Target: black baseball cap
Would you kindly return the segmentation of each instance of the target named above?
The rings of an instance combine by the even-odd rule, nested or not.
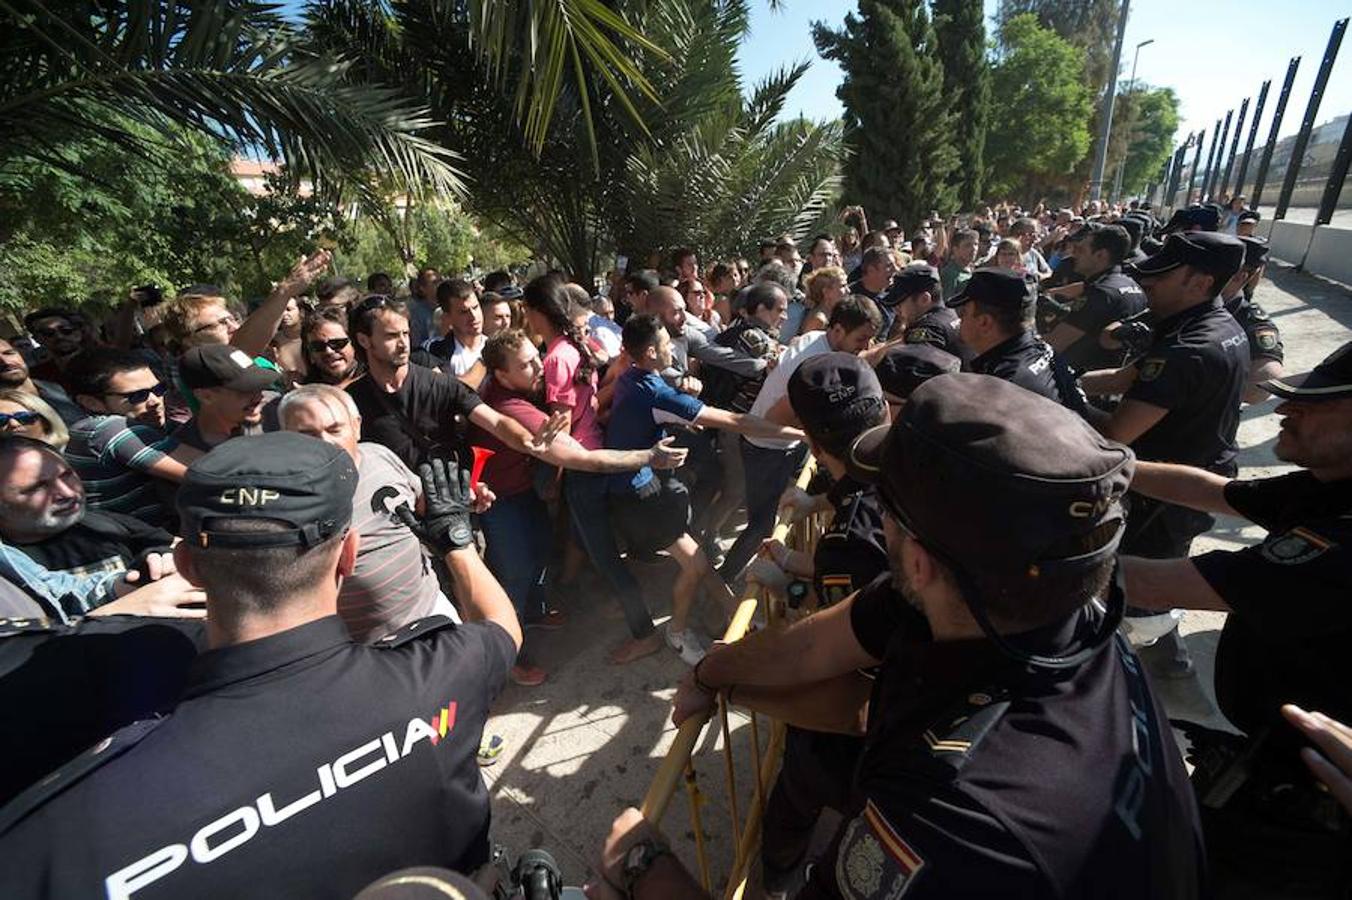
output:
[[[938,347],[927,344],[902,344],[891,347],[879,362],[875,371],[884,393],[903,399],[909,398],[913,391],[931,378],[944,374],[957,373],[961,367],[960,358]]]
[[[1021,274],[1009,269],[990,267],[976,270],[958,294],[946,301],[947,306],[956,308],[972,300],[978,300],[985,304],[1011,308],[1031,309],[1036,306],[1037,296],[1035,283]]]
[[[938,270],[927,262],[911,263],[895,275],[881,301],[884,306],[892,307],[913,295],[925,291],[933,291],[940,285],[941,281]]]
[[[1261,220],[1261,214],[1255,210],[1250,209],[1246,209],[1237,215],[1237,222],[1242,223],[1250,221],[1256,222]]]
[[[244,393],[250,393],[262,390],[275,382],[279,375],[276,371],[259,365],[246,352],[227,344],[215,344],[191,348],[179,359],[179,370],[185,384],[192,390],[221,387]]]
[[[827,437],[842,439],[847,443],[872,424],[886,407],[879,380],[871,366],[854,354],[833,351],[811,357],[798,366],[790,377],[787,392],[791,407],[807,432],[818,440]]]
[[[1245,256],[1245,247],[1239,238],[1219,232],[1176,232],[1169,234],[1160,250],[1132,267],[1132,277],[1150,276],[1164,273],[1181,266],[1191,266],[1213,274],[1223,283],[1233,276],[1243,264]]]
[[[348,452],[321,441],[292,431],[229,439],[192,463],[178,491],[176,504],[182,525],[181,536],[196,547],[312,547],[342,533],[350,523],[358,473]],[[242,532],[216,530],[216,522],[229,519],[269,519],[290,527],[286,531]]]
[[[1262,387],[1273,394],[1287,399],[1305,401],[1320,401],[1352,398],[1352,341],[1337,349],[1306,375],[1271,380],[1264,383]]]
[[[1266,262],[1270,248],[1266,239],[1255,236],[1244,236],[1237,239],[1243,243],[1245,250],[1243,266],[1250,269],[1255,269],[1262,265]]]

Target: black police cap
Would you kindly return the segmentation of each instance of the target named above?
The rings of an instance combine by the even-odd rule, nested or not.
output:
[[[869,430],[851,448],[851,470],[873,474],[885,503],[918,540],[950,564],[973,572],[977,567],[1014,577],[1037,577],[1040,567],[1094,565],[1115,551],[1125,514],[1122,503],[1135,467],[1132,450],[1106,438],[1064,406],[1004,380],[984,375],[960,373],[936,376],[915,390],[895,423]]]
[[[1036,306],[1037,296],[1035,283],[1023,275],[1009,269],[991,267],[976,270],[958,294],[945,302],[950,307],[959,307],[972,300],[977,300],[990,306],[1023,309],[1031,309]]]
[[[1305,375],[1267,381],[1262,386],[1270,392],[1286,399],[1305,401],[1328,401],[1352,398],[1352,341],[1332,353],[1310,372]]]
[[[806,431],[816,439],[828,436],[849,441],[874,422],[885,406],[882,389],[877,376],[869,365],[854,354],[842,352],[830,352],[811,357],[798,366],[790,378],[787,393],[791,407]]]
[[[1255,210],[1247,209],[1238,214],[1237,220],[1238,223],[1251,222],[1257,222],[1261,220],[1261,214]]]
[[[1238,238],[1245,246],[1244,267],[1254,270],[1266,262],[1270,248],[1266,239],[1256,236],[1243,236]]]
[[[889,308],[916,294],[926,291],[933,291],[940,286],[941,280],[937,269],[926,263],[911,263],[895,275],[881,302]]]
[[[176,502],[184,539],[199,547],[246,547],[315,546],[341,533],[350,523],[358,474],[350,455],[341,449],[314,438],[291,432],[279,432],[228,440],[191,464],[179,489]],[[231,519],[270,520],[289,527],[283,531],[243,532],[217,529],[218,522]]]
[[[891,347],[879,362],[876,368],[877,379],[885,393],[903,399],[909,398],[913,391],[931,378],[960,371],[961,365],[960,358],[936,346],[925,344],[902,344]]]
[[[1222,282],[1229,280],[1242,266],[1245,256],[1245,246],[1238,237],[1216,232],[1169,233],[1160,251],[1133,266],[1133,276],[1150,276],[1163,274],[1181,266],[1189,266],[1212,274]]]

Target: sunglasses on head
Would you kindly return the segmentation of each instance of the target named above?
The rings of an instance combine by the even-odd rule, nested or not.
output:
[[[350,338],[346,337],[338,337],[325,340],[314,340],[307,342],[305,346],[308,351],[313,354],[318,354],[326,349],[336,353],[343,351],[351,343]]]
[[[157,397],[163,397],[169,388],[162,382],[158,382],[153,386],[126,392],[108,392],[105,396],[116,396],[122,398],[132,405],[137,405],[145,402],[152,394]]]
[[[6,428],[13,422],[21,426],[27,426],[35,424],[41,420],[41,416],[37,413],[29,411],[21,411],[12,413],[0,413],[0,428]]]

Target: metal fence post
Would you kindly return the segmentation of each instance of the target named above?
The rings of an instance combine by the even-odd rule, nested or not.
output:
[[[1349,116],[1321,201],[1315,225],[1325,225],[1329,224],[1349,172],[1349,164],[1352,160],[1352,115]]]
[[[1242,102],[1238,118],[1235,124],[1234,134],[1228,157],[1221,180],[1219,189],[1222,194],[1227,193],[1230,178],[1235,163],[1242,132],[1248,110],[1250,100],[1246,97]],[[1235,193],[1239,193],[1237,185]]]
[[[1271,158],[1275,149],[1280,126],[1298,67],[1302,58],[1298,56],[1290,59],[1287,72],[1274,114],[1269,134],[1269,138],[1264,150],[1255,179],[1255,185],[1251,202],[1251,208],[1258,209]]]
[[[1210,148],[1208,153],[1205,171],[1199,190],[1199,203],[1206,203],[1210,196],[1210,188],[1217,151],[1222,120],[1218,118],[1213,129]]]
[[[1167,208],[1172,210],[1175,206],[1174,198],[1176,194],[1187,147],[1186,143],[1178,148],[1173,156],[1171,169],[1165,187],[1165,192],[1160,202],[1161,210]]]
[[[1284,219],[1315,121],[1322,98],[1348,22],[1346,17],[1334,23],[1326,51],[1312,90],[1300,131],[1292,148],[1292,155],[1273,219]]]
[[[1220,194],[1219,180],[1225,153],[1225,149],[1233,117],[1233,108],[1227,111],[1224,121],[1224,125],[1215,148],[1216,152],[1215,164],[1213,169],[1207,191],[1213,200]]]
[[[1200,166],[1202,149],[1205,142],[1205,129],[1197,131],[1197,143],[1191,170],[1188,177],[1187,190],[1184,203],[1185,206],[1191,205],[1193,184],[1196,180],[1200,172]],[[1197,202],[1201,202],[1200,196]]]
[[[1236,192],[1242,193],[1245,176],[1247,171],[1265,103],[1271,83],[1271,80],[1265,80],[1261,86],[1243,158],[1237,175],[1236,186]]]

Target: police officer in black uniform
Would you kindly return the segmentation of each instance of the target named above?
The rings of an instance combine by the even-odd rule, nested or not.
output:
[[[1282,706],[1289,703],[1345,721],[1352,719],[1352,603],[1352,403],[1352,342],[1339,349],[1305,378],[1268,382],[1267,389],[1283,398],[1276,411],[1282,420],[1274,451],[1279,460],[1302,467],[1286,475],[1235,481],[1197,467],[1141,463],[1132,484],[1137,493],[1204,512],[1243,516],[1268,530],[1262,543],[1239,550],[1220,549],[1187,559],[1157,560],[1123,557],[1129,598],[1134,604],[1157,608],[1179,607],[1228,611],[1216,655],[1216,696],[1223,713],[1245,733],[1243,739],[1189,729],[1210,865],[1218,896],[1344,898],[1352,892],[1352,820],[1318,784],[1298,755],[1306,741],[1282,716]]]
[[[1073,243],[1071,252],[1077,272],[1085,279],[1080,294],[1066,301],[1069,311],[1051,331],[1045,334],[1045,340],[1065,363],[1078,372],[1117,368],[1126,360],[1121,348],[1109,348],[1101,342],[1102,331],[1110,324],[1140,312],[1146,305],[1145,294],[1134,280],[1123,273],[1121,265],[1131,250],[1131,236],[1119,225],[1096,226],[1084,239]]]
[[[967,368],[972,372],[989,375],[1009,381],[1032,392],[1077,409],[1083,401],[1070,378],[1059,376],[1051,348],[1037,336],[1032,327],[1037,300],[1036,286],[1032,281],[1009,269],[987,268],[975,271],[960,293],[947,301],[947,305],[958,310],[961,339],[975,354]]]
[[[1222,291],[1222,300],[1226,308],[1243,329],[1249,342],[1250,372],[1244,400],[1250,403],[1263,402],[1269,395],[1260,385],[1268,381],[1280,378],[1283,373],[1284,350],[1278,326],[1259,304],[1251,299],[1250,289],[1262,275],[1265,268],[1269,249],[1267,241],[1258,237],[1239,237],[1245,247],[1244,264]]]
[[[335,610],[339,583],[356,559],[356,534],[349,529],[357,474],[349,456],[340,449],[298,434],[278,433],[223,444],[191,465],[176,499],[185,539],[175,549],[178,570],[206,592],[209,649],[193,660],[182,698],[169,716],[143,720],[108,737],[0,810],[0,856],[24,864],[0,866],[0,897],[350,897],[376,877],[406,865],[431,864],[468,872],[488,861],[489,801],[475,758],[490,702],[505,681],[522,638],[510,601],[472,548],[468,476],[437,461],[422,470],[427,509],[421,533],[445,558],[463,592],[467,625],[457,626],[442,616],[418,621],[372,646],[353,643]]]
[[[854,804],[826,854],[813,868],[799,898],[961,897],[1194,898],[1204,889],[1196,808],[1171,731],[1136,657],[1115,631],[1125,603],[1112,575],[1134,457],[1127,448],[1103,438],[1071,411],[998,379],[962,373],[937,377],[915,391],[896,424],[860,437],[853,457],[879,473],[892,578],[789,628],[713,648],[700,668],[706,686],[740,695],[751,684],[818,693],[856,666],[882,663],[869,708],[867,743],[856,777]],[[700,896],[692,881],[661,848],[656,835],[630,812],[618,819],[603,854],[603,873],[641,900]],[[686,685],[677,693],[677,719],[710,706],[708,697]]]
[[[777,541],[767,541],[763,551],[767,558],[750,576],[773,564],[790,581],[787,585],[789,605],[798,608],[809,578],[818,609],[834,606],[888,570],[880,500],[875,486],[858,481],[845,467],[851,446],[862,433],[888,421],[888,410],[875,372],[855,354],[833,352],[812,357],[796,369],[788,384],[788,399],[808,438],[813,454],[832,482],[825,498],[833,516],[810,557],[801,551],[792,551]],[[762,845],[763,880],[767,891],[787,890],[808,846],[817,818],[824,806],[841,811],[848,808],[850,781],[863,744],[858,734],[841,734],[788,726],[780,775],[766,805]],[[868,694],[867,672],[858,676],[860,700]],[[698,679],[698,665],[691,676]]]
[[[1111,414],[1092,410],[1088,413],[1104,435],[1133,447],[1140,459],[1181,463],[1200,467],[1229,478],[1236,474],[1236,439],[1242,394],[1248,377],[1249,347],[1243,331],[1221,302],[1219,292],[1242,265],[1245,246],[1236,238],[1217,232],[1170,233],[1161,251],[1136,267],[1136,277],[1146,292],[1153,321],[1153,339],[1147,352],[1124,369],[1087,375],[1080,382],[1088,394],[1123,394],[1123,400]],[[1208,514],[1144,497],[1134,497],[1122,552],[1155,559],[1186,558],[1193,539],[1215,523]],[[1139,617],[1132,610],[1128,619],[1135,641],[1154,646],[1147,655],[1159,674],[1182,677],[1193,669],[1172,616]]]
[[[904,344],[888,348],[876,365],[875,370],[892,418],[896,418],[904,404],[914,390],[931,378],[960,371],[961,359],[930,344]]]
[[[969,361],[973,354],[960,338],[958,314],[943,302],[940,274],[935,268],[925,263],[916,263],[907,267],[895,277],[885,302],[897,298],[901,309],[911,306],[901,333],[905,344],[934,346],[965,361]],[[924,302],[918,305],[914,302],[916,297],[924,297]]]

